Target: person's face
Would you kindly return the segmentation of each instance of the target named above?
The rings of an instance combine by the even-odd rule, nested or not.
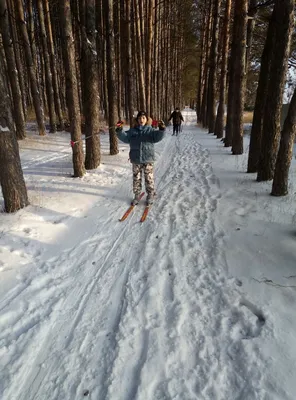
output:
[[[139,125],[144,126],[146,124],[147,120],[146,116],[144,115],[142,115],[138,117],[138,121]]]

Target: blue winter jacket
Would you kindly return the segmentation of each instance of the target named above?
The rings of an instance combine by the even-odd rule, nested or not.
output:
[[[161,141],[163,139],[165,130],[157,130],[148,125],[141,126],[139,125],[127,131],[123,131],[122,129],[116,129],[117,136],[122,142],[130,144],[130,151],[129,155],[131,163],[136,164],[142,164],[151,163],[155,161],[154,143]]]

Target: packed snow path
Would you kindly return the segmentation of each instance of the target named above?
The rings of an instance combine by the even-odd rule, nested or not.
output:
[[[241,297],[235,280],[229,277],[223,250],[223,232],[214,217],[219,196],[219,182],[213,174],[208,151],[199,144],[195,133],[193,113],[185,114],[186,124],[179,137],[172,136],[169,129],[165,140],[157,147],[159,152],[155,170],[157,193],[157,199],[144,225],[138,222],[144,206],[140,204],[124,223],[117,222],[129,204],[119,198],[127,195],[128,176],[122,186],[114,189],[114,193],[122,192],[122,196],[105,201],[107,213],[92,213],[93,234],[83,236],[84,225],[76,226],[80,242],[39,265],[38,269],[24,279],[0,301],[1,381],[0,391],[2,400],[73,400],[87,397],[93,400],[168,400],[172,399],[247,400],[264,399],[262,384],[264,366],[256,340],[264,326],[264,317],[254,305]]]

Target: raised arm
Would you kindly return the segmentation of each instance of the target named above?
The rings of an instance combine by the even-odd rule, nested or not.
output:
[[[118,139],[125,143],[130,143],[129,132],[130,131],[123,131],[123,121],[119,120],[116,125],[116,129],[115,129]]]
[[[119,127],[117,128],[116,129],[116,134],[119,140],[125,143],[130,143],[129,132],[130,131],[125,131],[121,128],[123,127]]]
[[[162,140],[164,136],[166,127],[163,121],[161,120],[158,125],[159,129],[153,131],[153,142],[156,143]]]

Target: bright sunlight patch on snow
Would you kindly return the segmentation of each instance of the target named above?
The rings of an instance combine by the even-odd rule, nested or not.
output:
[[[23,167],[31,205],[13,215],[0,214],[0,398],[4,400],[76,400],[87,397],[93,400],[216,400],[294,400],[296,391],[296,321],[295,317],[296,285],[296,197],[295,159],[291,167],[289,195],[283,198],[270,197],[271,183],[256,183],[254,174],[246,174],[248,141],[245,137],[245,155],[233,157],[220,141],[196,125],[195,112],[188,109],[182,111],[186,122],[179,137],[172,136],[172,128],[168,127],[165,139],[156,145],[157,159],[155,166],[157,197],[144,224],[138,223],[144,208],[144,200],[124,222],[119,222],[131,199],[131,166],[128,160],[128,146],[121,144],[118,156],[108,156],[108,135],[101,135],[103,156],[101,166],[80,179],[72,177],[70,137],[68,133],[39,137],[31,130],[27,139],[19,143]]]

